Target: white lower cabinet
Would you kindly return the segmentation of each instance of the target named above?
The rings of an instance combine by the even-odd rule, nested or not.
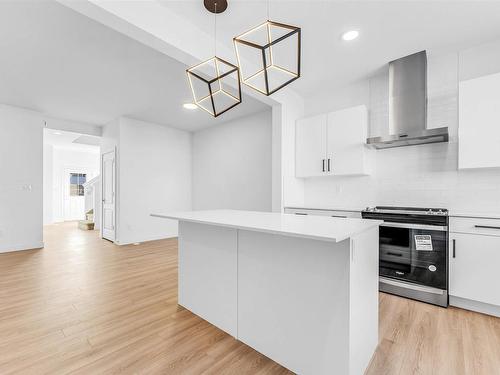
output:
[[[467,309],[493,315],[500,316],[500,219],[494,219],[463,217],[450,217],[449,282],[450,304]]]
[[[489,304],[500,305],[500,237],[474,234],[468,233],[450,233],[450,270],[449,291],[450,295]]]

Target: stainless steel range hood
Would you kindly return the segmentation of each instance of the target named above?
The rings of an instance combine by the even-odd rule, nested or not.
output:
[[[426,51],[422,51],[389,63],[389,136],[372,137],[367,139],[367,145],[376,149],[381,149],[432,143],[447,142],[449,138],[447,127],[427,129],[427,60]]]

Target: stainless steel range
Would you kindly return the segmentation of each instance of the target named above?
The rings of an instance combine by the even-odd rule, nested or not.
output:
[[[398,295],[446,307],[448,306],[448,213],[447,209],[392,207],[378,206],[362,210],[362,217],[366,219],[375,219],[384,221],[380,228],[379,240],[380,250],[380,265],[379,270],[381,291]]]

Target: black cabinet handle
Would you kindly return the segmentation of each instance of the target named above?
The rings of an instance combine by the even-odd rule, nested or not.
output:
[[[305,213],[296,212],[295,215],[307,215],[309,214]]]
[[[475,228],[491,229],[496,229],[500,230],[500,227],[496,226],[479,225],[475,225]]]
[[[322,159],[322,171],[325,172],[325,159]]]
[[[452,240],[453,244],[453,258],[456,258],[456,240],[454,239]]]
[[[329,173],[330,171],[330,157],[328,160],[328,166],[327,169]]]
[[[387,255],[390,255],[395,256],[402,257],[402,254],[400,253],[387,252]]]
[[[331,215],[331,217],[343,218],[347,218],[347,216],[335,215]]]

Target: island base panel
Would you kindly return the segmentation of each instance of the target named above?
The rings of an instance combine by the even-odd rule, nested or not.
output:
[[[257,232],[240,231],[238,241],[238,339],[296,373],[303,374],[349,374],[349,240],[337,243],[273,235]]]
[[[362,374],[369,362],[378,341],[378,228],[373,228],[341,242],[333,242],[195,223],[180,221],[179,226],[179,303],[194,313],[296,373],[307,375],[336,374]]]
[[[179,222],[179,271],[178,300],[179,304],[231,335],[237,338],[237,230],[223,227],[184,222]]]

